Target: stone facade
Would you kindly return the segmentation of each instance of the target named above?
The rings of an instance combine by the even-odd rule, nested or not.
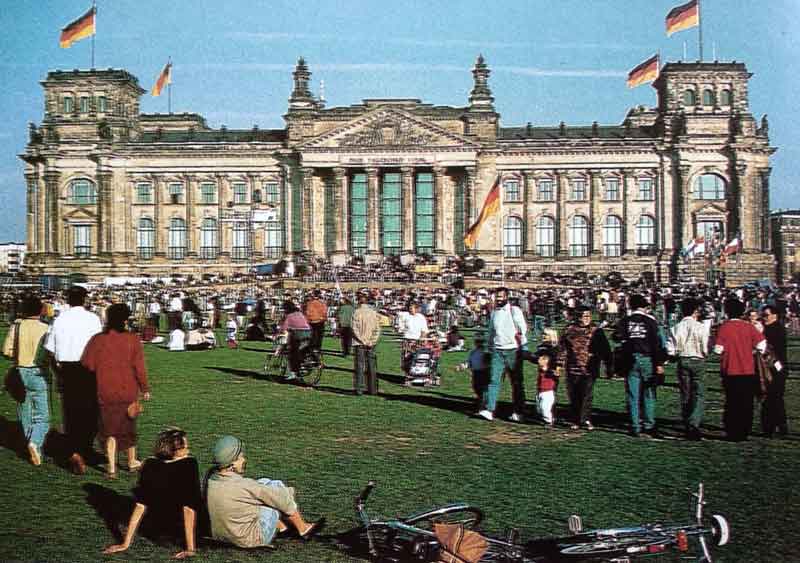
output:
[[[748,71],[742,63],[667,63],[654,85],[659,98],[656,108],[633,108],[621,125],[503,127],[495,107],[488,64],[479,56],[472,71],[474,84],[465,107],[435,106],[416,99],[369,99],[353,106],[329,108],[309,90],[311,73],[303,58],[296,65],[284,130],[211,130],[197,114],[140,115],[138,80],[123,70],[50,72],[44,82],[45,112],[41,126],[30,126],[30,141],[24,154],[28,194],[28,267],[33,273],[85,273],[90,276],[230,272],[308,251],[341,262],[355,253],[374,260],[384,254],[464,254],[463,238],[495,181],[502,186],[502,212],[483,225],[474,252],[494,265],[503,258],[507,268],[598,273],[652,271],[664,282],[677,273],[677,255],[690,239],[713,230],[726,240],[741,232],[746,267],[772,272],[769,226],[770,147],[766,117],[758,125],[748,108]]]
[[[777,280],[782,283],[788,283],[800,273],[800,210],[777,210],[771,214],[771,231],[773,239],[772,246],[777,262]]]

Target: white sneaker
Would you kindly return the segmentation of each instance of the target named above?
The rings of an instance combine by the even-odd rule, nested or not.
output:
[[[487,410],[481,410],[476,414],[480,417],[486,420],[491,421],[493,420],[494,416],[492,412]]]
[[[284,381],[289,381],[296,380],[297,378],[296,374],[292,372],[288,372],[288,374],[284,377]]]
[[[42,462],[40,453],[37,446],[33,443],[29,442],[27,447],[30,455],[31,463],[35,466],[40,466]]]
[[[523,416],[517,413],[513,413],[509,418],[510,422],[520,423],[524,421],[524,420]]]

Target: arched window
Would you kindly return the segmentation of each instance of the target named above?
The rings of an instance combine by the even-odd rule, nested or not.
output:
[[[218,234],[218,224],[215,218],[205,218],[201,224],[200,250],[201,258],[204,259],[216,259],[219,253]]]
[[[622,250],[622,223],[620,217],[613,215],[608,215],[605,220],[603,226],[603,255],[609,257],[620,257]]]
[[[724,106],[728,106],[732,105],[732,95],[731,90],[725,89],[720,92],[720,105]]]
[[[714,93],[711,89],[707,89],[703,91],[703,105],[708,106],[713,106],[715,103],[715,97]]]
[[[568,228],[569,250],[569,255],[573,257],[583,257],[588,256],[589,250],[589,226],[587,218],[580,215],[575,215],[570,221]]]
[[[521,258],[523,241],[523,222],[521,218],[514,216],[508,216],[505,220],[503,230],[503,246],[504,256],[510,258]]]
[[[683,102],[685,106],[695,106],[697,101],[695,91],[690,89],[684,90],[683,98]]]
[[[95,184],[89,180],[84,178],[72,180],[70,183],[68,198],[69,203],[73,205],[93,205],[97,203],[97,193]]]
[[[168,258],[176,260],[181,260],[185,258],[186,254],[186,222],[181,218],[174,218],[170,220],[169,231],[169,235]]]
[[[250,235],[248,223],[242,221],[240,222],[235,222],[233,229],[233,239],[232,258],[235,260],[247,260],[250,256]]]
[[[283,253],[283,232],[281,223],[277,221],[271,221],[266,223],[265,250],[265,258],[269,258],[276,259],[280,258]]]
[[[722,177],[716,174],[703,174],[696,179],[694,185],[694,195],[695,199],[708,200],[723,200],[726,196],[726,182]]]
[[[536,229],[536,238],[537,252],[540,256],[547,257],[552,257],[555,253],[555,222],[553,218],[548,216],[542,216],[537,220]]]
[[[642,215],[635,227],[635,236],[637,248],[637,253],[642,254],[651,255],[655,250],[656,246],[655,235],[655,219],[649,215]]]
[[[137,248],[139,258],[145,260],[152,259],[155,247],[155,231],[154,220],[144,217],[139,219],[137,230]]]

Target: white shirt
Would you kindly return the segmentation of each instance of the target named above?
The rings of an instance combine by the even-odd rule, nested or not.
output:
[[[171,299],[169,306],[170,311],[175,312],[179,312],[181,311],[183,306],[181,297],[175,297]]]
[[[169,338],[168,349],[171,351],[185,351],[185,333],[179,329],[175,329],[170,333]]]
[[[45,348],[53,354],[58,362],[79,362],[86,346],[91,337],[103,331],[99,317],[95,314],[88,311],[81,306],[68,308],[56,318],[45,342]]]
[[[158,314],[161,312],[161,306],[158,302],[154,301],[149,304],[149,312],[151,315]]]
[[[428,333],[428,326],[426,317],[420,313],[415,313],[417,314],[407,316],[404,323],[404,327],[403,338],[408,339],[419,340],[421,337],[423,332]]]

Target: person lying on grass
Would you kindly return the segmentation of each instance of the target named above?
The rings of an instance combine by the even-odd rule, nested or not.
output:
[[[244,477],[246,461],[241,440],[232,436],[222,436],[214,447],[214,467],[210,470],[205,487],[212,537],[216,540],[247,548],[270,546],[275,534],[288,530],[288,524],[292,525],[301,539],[308,540],[321,530],[325,522],[324,518],[314,523],[306,522],[297,507],[294,488],[288,487],[281,481],[266,479],[256,480]]]
[[[154,447],[154,456],[146,460],[140,474],[138,485],[134,490],[136,503],[122,544],[109,545],[103,552],[107,554],[125,551],[130,547],[140,523],[147,511],[155,531],[179,536],[181,522],[186,545],[186,549],[177,553],[174,557],[180,559],[194,556],[197,515],[202,505],[200,487],[198,462],[190,454],[186,434],[182,429],[172,428],[163,431],[159,434]]]

